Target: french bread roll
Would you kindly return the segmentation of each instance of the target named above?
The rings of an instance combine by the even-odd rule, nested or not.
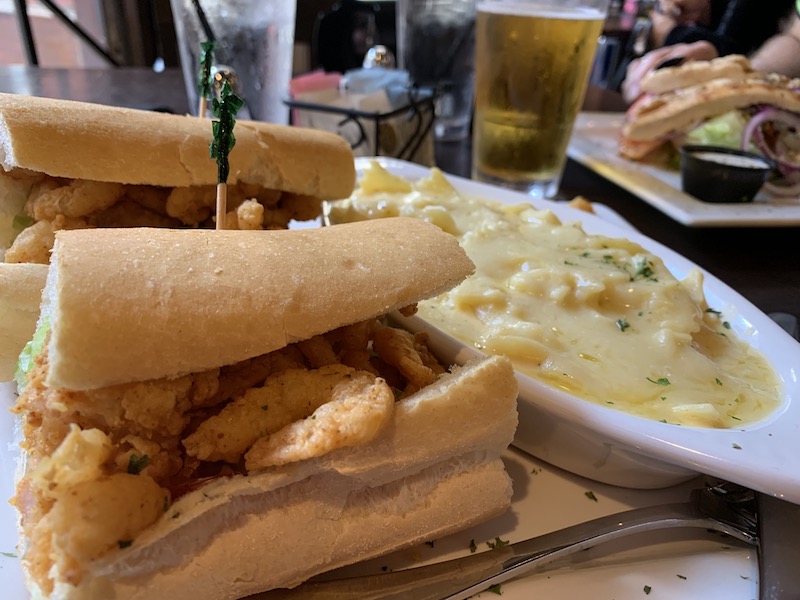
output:
[[[439,537],[502,513],[510,504],[511,486],[499,454],[511,443],[517,424],[516,381],[511,363],[504,357],[486,358],[446,371],[427,348],[425,337],[400,330],[375,317],[444,291],[470,274],[475,267],[454,239],[436,226],[414,219],[395,218],[313,230],[246,232],[141,229],[60,231],[45,286],[39,327],[50,337],[36,358],[14,409],[21,418],[24,454],[14,503],[20,513],[20,551],[29,587],[37,598],[80,600],[153,598],[232,599],[269,589],[294,586],[317,573]],[[283,444],[280,460],[251,461],[252,451],[276,440]],[[373,388],[386,390],[379,424],[373,417]],[[352,383],[371,380],[369,395]],[[349,355],[360,347],[367,361]]]
[[[0,162],[5,170],[24,169],[62,178],[140,185],[179,187],[217,184],[216,163],[208,157],[212,123],[209,119],[63,100],[0,93]],[[349,146],[341,137],[326,132],[258,122],[238,120],[235,128],[236,144],[229,156],[231,168],[228,183],[252,183],[266,188],[325,198],[342,198],[350,193],[354,184],[355,173]]]
[[[0,257],[7,262],[47,263],[56,231],[65,229],[123,227],[214,228],[217,167],[208,150],[213,137],[210,119],[52,99],[0,93],[0,227]],[[348,144],[340,137],[328,132],[249,121],[237,121],[235,131],[236,144],[229,154],[228,211],[222,218],[224,229],[286,229],[291,221],[311,221],[320,215],[322,200],[347,197],[355,183],[353,156]]]
[[[455,239],[432,226],[410,218],[316,229],[257,232],[139,229],[59,232],[43,308],[53,324],[49,348],[48,386],[84,390],[127,382],[177,376],[235,362],[276,350],[286,345],[338,327],[383,314],[448,290],[475,270]],[[130,306],[138,307],[135,313],[125,310]],[[102,271],[102,280],[92,275]],[[249,320],[242,315],[260,315]]]
[[[24,346],[32,337],[39,314],[39,306],[47,272],[47,266],[36,264],[14,264],[0,263],[0,332],[0,381],[10,381],[13,376],[17,359]]]

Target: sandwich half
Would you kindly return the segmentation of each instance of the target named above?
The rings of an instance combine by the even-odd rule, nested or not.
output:
[[[317,573],[433,539],[503,513],[510,505],[511,483],[499,454],[511,443],[517,425],[516,382],[509,360],[497,356],[448,370],[428,350],[424,338],[393,327],[383,316],[445,291],[469,275],[475,268],[453,237],[420,220],[397,218],[308,230],[258,232],[146,229],[65,231],[57,233],[36,338],[20,359],[29,364],[15,410],[22,420],[23,458],[14,503],[20,514],[20,554],[33,596],[55,599],[233,599],[269,589],[295,586]]]
[[[758,152],[775,163],[782,177],[783,186],[800,183],[800,80],[754,71],[745,57],[734,55],[709,61],[693,62],[658,70],[643,80],[642,87],[648,92],[629,108],[619,139],[620,155],[633,160],[651,160],[672,153],[674,148],[687,144],[730,147]]]
[[[0,238],[0,250],[5,250],[5,261],[47,263],[56,230],[92,227],[211,227],[217,179],[216,163],[208,156],[212,135],[210,119],[68,101],[0,93]],[[236,144],[230,154],[229,197],[225,229],[262,229],[285,228],[290,220],[305,221],[319,217],[322,200],[349,196],[355,181],[352,153],[346,141],[331,133],[250,121],[238,121],[235,129]]]

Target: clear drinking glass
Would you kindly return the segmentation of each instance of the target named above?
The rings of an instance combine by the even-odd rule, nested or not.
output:
[[[557,192],[566,158],[566,151],[576,116],[583,102],[609,0],[482,0],[477,4],[475,111],[473,127],[473,178],[524,191],[536,198],[552,198]]]
[[[434,130],[436,137],[443,140],[459,140],[468,137],[472,117],[474,78],[474,33],[476,0],[397,0],[397,22],[398,60],[400,68],[408,71],[412,82],[416,85],[435,88],[438,92]]]
[[[238,86],[237,93],[242,96],[252,119],[276,123],[288,123],[289,112],[283,101],[288,97],[292,69],[296,0],[171,0],[179,51],[190,107],[196,112],[198,105],[198,76],[200,65],[201,42],[214,38],[216,42],[214,65],[228,75],[233,70]]]

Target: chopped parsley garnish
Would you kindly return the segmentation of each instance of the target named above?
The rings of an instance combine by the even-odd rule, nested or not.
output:
[[[488,591],[497,595],[502,595],[501,588],[501,584],[494,584],[489,587],[487,591]]]
[[[731,326],[729,322],[728,321],[724,321],[722,324],[724,328],[731,330]]]
[[[653,281],[658,281],[654,276],[653,263],[652,261],[642,257],[636,257],[633,261],[634,272],[631,277],[631,281],[638,279],[650,279]]]
[[[679,574],[677,574],[677,576],[679,579],[686,580],[687,578],[686,576]]]
[[[586,491],[585,494],[586,497],[591,500],[595,502],[598,502],[598,500],[594,493],[591,491]]]
[[[712,308],[708,308],[704,311],[707,313],[709,313],[717,315],[721,315],[721,312]]]
[[[486,542],[488,547],[492,549],[500,548],[509,545],[510,541],[502,540],[498,537],[495,537],[495,540],[493,541]]]
[[[0,552],[3,556],[10,558],[18,558],[17,554],[12,552]]]
[[[425,544],[430,547],[433,548],[435,545],[435,541],[426,541]]]
[[[31,217],[26,214],[21,213],[14,216],[12,223],[12,228],[16,235],[28,227],[34,224],[35,220]]]
[[[652,378],[647,377],[646,379],[652,383],[662,386],[666,386],[670,385],[670,383],[669,379],[665,377],[661,377],[656,380],[650,379]]]
[[[134,541],[130,540],[118,540],[118,545],[120,549],[124,549],[130,547]]]
[[[140,456],[136,454],[131,454],[128,465],[127,469],[127,473],[137,475],[148,466],[149,462],[149,456],[145,454]]]
[[[473,554],[477,551],[477,546],[474,539],[471,539],[470,542],[469,547],[470,553],[474,553]]]
[[[259,408],[261,408],[261,410],[267,411],[269,407],[268,405],[263,405]]]
[[[643,588],[644,593],[647,595],[649,595],[652,590],[651,586],[647,585],[646,584]]]
[[[735,443],[733,443],[732,446],[733,449],[737,449],[738,450],[742,449],[742,448],[739,444]]]
[[[715,378],[715,383],[720,386],[724,385],[723,384],[719,378]]]
[[[618,319],[616,322],[617,327],[622,331],[624,332],[626,329],[630,327],[630,326],[629,322],[625,319]]]
[[[170,517],[173,519],[177,519],[181,514],[180,512],[176,512]]]

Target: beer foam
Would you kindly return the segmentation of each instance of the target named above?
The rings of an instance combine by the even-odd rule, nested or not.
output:
[[[583,7],[572,7],[560,5],[555,3],[535,4],[513,0],[506,1],[486,2],[479,2],[476,9],[480,12],[552,19],[587,20],[603,20],[606,16],[605,12],[597,8]]]

